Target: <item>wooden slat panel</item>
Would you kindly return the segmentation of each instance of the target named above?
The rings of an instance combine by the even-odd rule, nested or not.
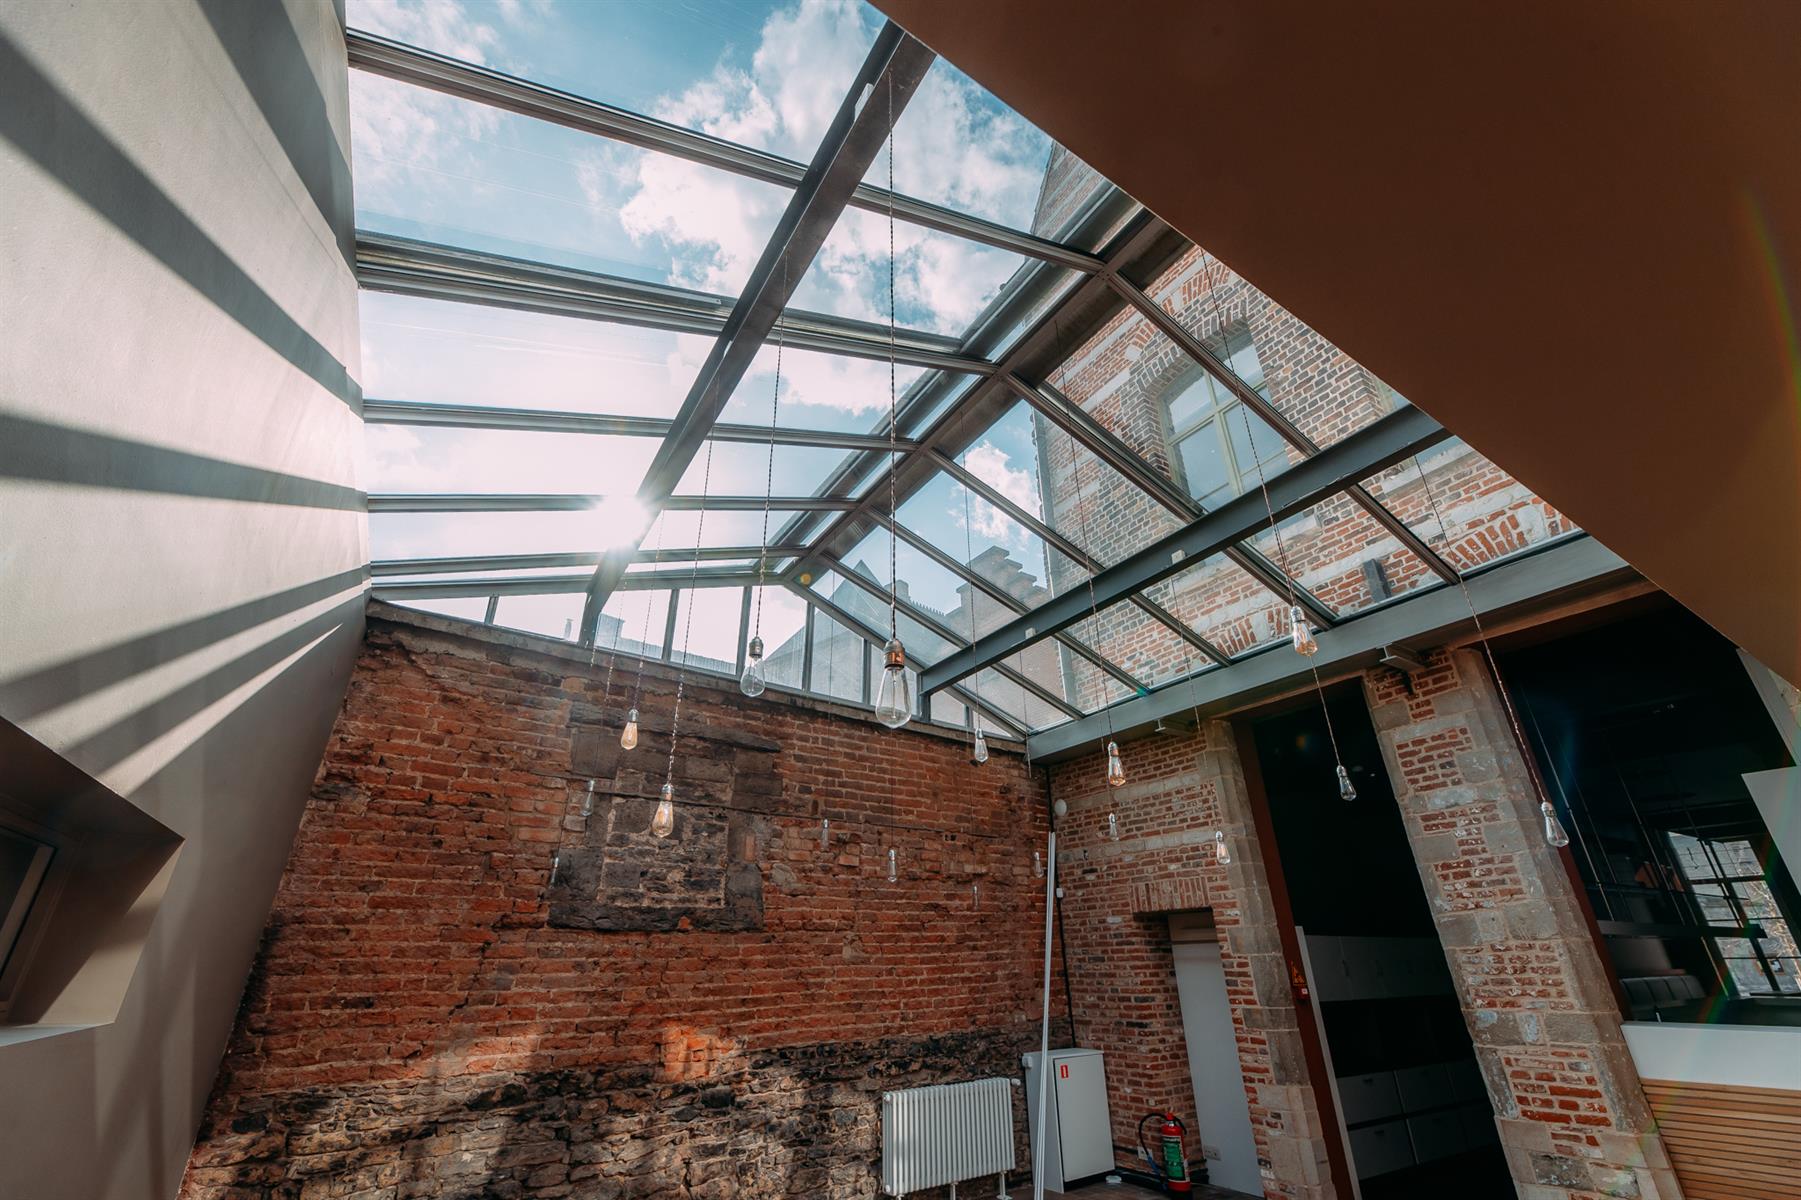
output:
[[[1801,1200],[1801,1176],[1794,1167],[1801,1141],[1801,1092],[1645,1079],[1642,1086],[1688,1200]]]

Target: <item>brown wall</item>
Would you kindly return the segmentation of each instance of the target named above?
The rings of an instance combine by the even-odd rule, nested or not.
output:
[[[770,692],[755,702],[710,681],[687,683],[677,763],[678,828],[662,843],[646,832],[665,759],[673,679],[654,665],[643,682],[644,743],[622,755],[616,735],[632,677],[630,663],[612,681],[572,646],[379,607],[294,847],[183,1194],[213,1200],[284,1188],[324,1194],[549,1196],[694,1193],[711,1196],[869,1196],[877,1190],[882,1090],[1017,1072],[1020,1052],[1037,1045],[1042,889],[1031,862],[1045,832],[1044,798],[1018,757],[998,749],[980,770],[967,763],[965,742],[926,732],[875,733],[864,715]],[[900,882],[885,882],[887,848],[899,850]],[[581,817],[588,778],[596,778],[594,813]]]

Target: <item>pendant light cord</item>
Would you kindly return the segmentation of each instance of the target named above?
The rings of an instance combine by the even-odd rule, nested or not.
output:
[[[973,544],[970,489],[962,485],[966,549],[965,566],[970,568],[973,558]],[[977,627],[975,606],[977,589],[969,583],[969,612],[970,641],[973,646],[977,636]],[[980,702],[979,673],[970,677],[972,696]],[[970,710],[975,729],[980,733],[980,710],[972,706]]]
[[[753,639],[760,636],[760,622],[768,556],[769,523],[773,488],[773,466],[776,449],[783,353],[785,338],[785,314],[779,311],[776,320],[777,341],[766,476],[766,488],[762,511],[762,527],[758,565],[758,581],[752,628]],[[782,298],[785,307],[789,294],[788,259],[785,251],[782,256],[783,274]]]
[[[1500,697],[1504,710],[1528,768],[1527,774],[1541,803],[1548,803],[1548,798],[1540,780],[1529,759],[1529,745],[1476,607],[1462,569],[1456,569],[1457,582]],[[1448,527],[1440,510],[1417,451],[1412,458],[1430,509],[1438,527],[1442,553],[1447,553],[1451,547]]]
[[[889,461],[890,521],[889,526],[890,556],[890,640],[898,640],[898,606],[897,539],[893,524],[897,521],[898,412],[896,378],[896,277],[894,161],[895,156],[893,74],[891,70],[887,75],[887,201],[889,264],[888,280],[889,406]]]
[[[645,606],[639,646],[638,661],[630,708],[636,711],[641,698],[645,664],[648,660],[648,635],[652,605],[647,602]],[[660,566],[662,550],[667,530],[667,509],[657,519],[657,537],[653,555],[652,572],[656,572]]]
[[[1262,458],[1256,451],[1248,405],[1240,398],[1237,403],[1245,433],[1245,445],[1249,447],[1277,556],[1276,567],[1282,577],[1289,604],[1292,623],[1294,610],[1300,607],[1295,579],[1290,569],[1285,542],[1273,509]],[[1229,373],[1231,348],[1226,317],[1219,295],[1219,288],[1228,269],[1218,256],[1209,254],[1219,269],[1219,276],[1207,289],[1217,323],[1222,364]],[[1307,662],[1326,729],[1335,766],[1343,769],[1343,761],[1318,668],[1309,654]]]
[[[672,785],[674,764],[690,649],[690,640],[694,611],[697,606],[697,581],[700,563],[699,553],[704,540],[704,526],[707,499],[710,494],[710,476],[713,453],[713,440],[708,438],[703,473],[702,502],[698,513],[695,555],[691,570],[687,612],[684,621],[682,659],[678,667],[677,687],[673,705],[665,784]]]

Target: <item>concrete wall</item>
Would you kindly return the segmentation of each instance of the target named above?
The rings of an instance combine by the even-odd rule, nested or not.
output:
[[[51,1036],[0,1038],[0,1194],[43,1200],[164,1200],[176,1190],[299,816],[360,640],[367,523],[356,477],[360,430],[345,63],[339,14],[328,0],[241,3],[236,0],[12,0],[0,5],[0,533],[0,714],[182,837],[152,918],[112,1022]]]

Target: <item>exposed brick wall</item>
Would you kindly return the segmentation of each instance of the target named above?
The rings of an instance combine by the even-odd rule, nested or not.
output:
[[[1512,1176],[1531,1200],[1616,1196],[1666,1200],[1681,1196],[1622,1036],[1618,1009],[1573,888],[1556,853],[1544,841],[1527,766],[1491,679],[1477,653],[1440,651],[1414,679],[1411,692],[1394,672],[1366,673],[1364,684],[1392,783],[1498,1119]]]
[[[185,1199],[348,1197],[873,1196],[879,1179],[881,1090],[1018,1071],[1018,1054],[1038,1043],[1041,887],[1031,868],[1045,831],[1042,793],[1017,756],[1000,750],[978,771],[961,741],[924,732],[877,733],[865,718],[817,702],[688,684],[683,743],[677,836],[659,846],[643,832],[660,774],[673,681],[655,665],[645,675],[644,742],[631,756],[572,744],[601,721],[614,739],[630,676],[622,669],[613,696],[572,647],[391,610],[377,616],[314,788],[183,1189]],[[726,857],[758,874],[759,905],[715,919],[715,892],[727,826],[743,836]],[[651,914],[616,911],[633,894],[616,863],[658,864],[658,855],[687,856],[683,879],[660,879]],[[580,816],[589,774],[597,772],[595,817]],[[885,882],[888,847],[899,849],[900,883]],[[564,847],[556,889],[547,878],[557,846]]]
[[[1241,766],[1228,724],[1208,721],[1194,734],[1173,734],[1131,743],[1127,785],[1108,790],[1098,754],[1061,764],[1053,771],[1052,794],[1070,807],[1059,823],[1059,873],[1066,892],[1063,906],[1078,1043],[1105,1051],[1114,1139],[1122,1165],[1134,1165],[1135,1121],[1148,1110],[1172,1108],[1194,1129],[1193,1097],[1167,920],[1168,913],[1210,907],[1220,934],[1222,962],[1266,1196],[1323,1200],[1336,1195],[1329,1176],[1319,1108],[1308,1078],[1288,971]],[[1233,862],[1223,868],[1214,859],[1212,834],[1226,831]],[[1108,838],[1108,813],[1118,816],[1119,840]]]

